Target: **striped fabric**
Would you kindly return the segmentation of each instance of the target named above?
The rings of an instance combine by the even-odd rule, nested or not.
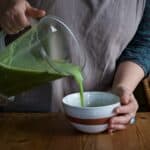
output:
[[[132,61],[136,63],[143,68],[144,71],[146,76],[149,74],[150,74],[150,0],[147,0],[146,3],[145,9],[144,13],[143,18],[139,26],[139,27],[138,31],[133,39],[125,50],[122,54],[120,58],[120,62],[128,60]]]

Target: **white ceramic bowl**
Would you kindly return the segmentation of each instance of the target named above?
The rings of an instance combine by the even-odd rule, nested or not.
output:
[[[120,106],[120,102],[119,97],[113,94],[105,92],[84,92],[84,107],[81,107],[80,96],[80,94],[78,93],[71,94],[64,97],[62,101],[64,109],[66,116],[72,125],[77,129],[83,132],[90,133],[96,133],[104,131],[108,128],[108,123],[110,118],[115,115],[114,110],[116,107]]]

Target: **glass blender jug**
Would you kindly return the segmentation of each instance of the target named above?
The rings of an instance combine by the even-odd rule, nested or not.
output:
[[[62,21],[56,17],[52,16],[47,16],[43,18],[37,23],[32,25],[31,29],[18,38],[7,46],[6,47],[4,42],[5,34],[1,33],[0,41],[0,92],[3,98],[11,99],[10,97],[30,89],[41,84],[64,77],[69,76],[76,75],[77,79],[78,80],[82,81],[81,67],[83,67],[85,61],[85,57],[80,56],[81,52],[82,52],[78,41],[73,33],[67,25]],[[76,62],[71,58],[77,57]]]

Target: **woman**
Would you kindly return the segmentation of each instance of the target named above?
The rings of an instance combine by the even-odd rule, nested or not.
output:
[[[146,74],[142,66],[135,62],[133,58],[126,55],[126,51],[133,51],[128,48],[122,56],[120,63],[115,74],[117,61],[123,51],[129,42],[133,37],[141,20],[144,10],[145,4],[145,0],[140,1],[136,0],[101,1],[83,0],[56,0],[58,1],[50,0],[40,1],[30,0],[30,4],[25,0],[2,0],[0,5],[4,8],[1,12],[0,24],[3,30],[11,34],[18,32],[30,24],[29,17],[37,18],[42,17],[46,14],[54,15],[60,17],[72,30],[76,35],[78,39],[82,44],[84,55],[87,57],[85,66],[83,70],[85,77],[84,86],[86,90],[109,90],[111,89],[120,96],[122,106],[116,109],[119,116],[111,118],[109,132],[125,129],[127,125],[133,117],[135,117],[138,106],[137,102],[133,94],[134,89]],[[68,79],[62,79],[52,82],[52,83],[23,94],[16,96],[16,103],[6,107],[5,110],[12,111],[10,110],[25,111],[58,111],[62,108],[60,103],[63,96],[78,89],[74,86],[74,82]],[[80,57],[84,57],[81,54]],[[74,59],[78,61],[78,58]],[[51,104],[49,103],[51,98]]]

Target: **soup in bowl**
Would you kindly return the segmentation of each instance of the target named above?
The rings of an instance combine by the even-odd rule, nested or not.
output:
[[[70,123],[78,130],[83,132],[90,133],[95,133],[102,132],[108,129],[108,125],[110,118],[116,115],[114,111],[114,109],[120,106],[120,101],[119,97],[111,93],[105,92],[84,92],[84,107],[81,106],[80,97],[80,93],[75,93],[65,96],[62,101],[65,114]]]

